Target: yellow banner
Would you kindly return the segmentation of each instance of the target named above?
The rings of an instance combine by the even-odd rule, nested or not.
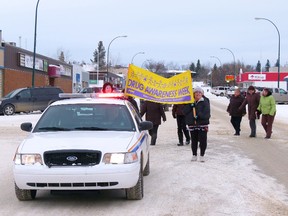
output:
[[[189,70],[183,73],[169,78],[165,78],[147,70],[140,68],[130,64],[129,66],[125,90],[125,94],[134,97],[155,102],[169,104],[175,104],[192,103],[194,102],[191,73]]]

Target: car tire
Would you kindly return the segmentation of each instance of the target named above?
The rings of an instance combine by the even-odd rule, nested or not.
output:
[[[148,176],[150,173],[150,161],[149,157],[150,158],[148,153],[148,157],[146,165],[143,172],[143,176]]]
[[[222,98],[224,95],[224,93],[221,92],[220,95]]]
[[[143,173],[142,169],[143,169],[142,161],[141,160],[141,165],[139,173],[139,177],[137,183],[134,187],[126,189],[126,199],[129,200],[140,200],[142,199],[144,195],[143,180]]]
[[[4,115],[13,115],[15,112],[15,108],[12,104],[8,104],[4,106],[3,111]]]
[[[19,188],[16,184],[15,182],[15,193],[18,200],[23,201],[34,200],[36,196],[37,190],[23,190]]]

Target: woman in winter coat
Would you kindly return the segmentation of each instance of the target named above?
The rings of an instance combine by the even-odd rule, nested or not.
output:
[[[262,113],[261,123],[266,133],[266,139],[270,139],[271,137],[272,131],[272,127],[274,120],[276,112],[276,107],[275,100],[270,90],[266,88],[264,88],[262,92],[262,96],[261,96],[259,105],[257,109],[261,113]]]
[[[256,120],[257,116],[256,114],[257,108],[259,104],[260,98],[260,94],[255,92],[257,91],[256,90],[254,86],[249,86],[248,91],[246,95],[246,97],[242,104],[239,108],[239,110],[242,110],[248,103],[248,114],[249,124],[251,131],[249,138],[250,137],[256,137]]]
[[[200,146],[200,162],[205,162],[204,157],[207,146],[207,137],[208,127],[210,116],[210,104],[209,99],[204,96],[204,92],[202,88],[198,87],[197,86],[194,90],[193,88],[195,102],[192,104],[186,104],[182,110],[185,116],[185,121],[189,128],[191,136],[192,145],[191,145],[193,157],[192,155],[192,161],[196,161],[197,160],[197,156],[198,142],[200,143],[199,148]]]
[[[238,108],[243,104],[244,98],[241,94],[240,89],[235,89],[234,94],[230,99],[230,102],[227,108],[227,111],[231,117],[230,121],[233,126],[235,130],[235,134],[233,135],[239,136],[241,131],[240,127],[242,119],[242,115],[243,117],[246,113],[246,108],[244,107],[241,109]]]
[[[149,134],[151,137],[151,141],[150,145],[156,145],[157,134],[158,132],[158,128],[161,123],[161,116],[164,123],[166,120],[166,116],[164,110],[163,105],[159,103],[148,101],[143,101],[145,102],[141,105],[140,112],[141,117],[145,114],[147,115],[145,116],[147,121],[151,121],[153,123],[153,127],[150,131],[149,129]]]

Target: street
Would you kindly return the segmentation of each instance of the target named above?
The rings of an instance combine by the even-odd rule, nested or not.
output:
[[[226,105],[217,99],[210,98],[212,115],[209,128],[208,139],[208,145],[205,163],[191,162],[191,145],[177,146],[176,120],[172,118],[171,109],[166,112],[167,121],[159,127],[159,132],[156,146],[152,146],[150,150],[150,175],[144,178],[144,198],[139,201],[126,201],[124,191],[80,191],[51,193],[47,191],[38,192],[35,200],[22,202],[18,201],[15,195],[12,171],[12,162],[15,150],[27,133],[20,130],[19,121],[16,116],[0,116],[0,155],[2,159],[0,166],[2,180],[0,186],[1,193],[0,198],[0,215],[6,216],[39,215],[105,215],[114,216],[125,215],[174,216],[207,215],[211,216],[234,215],[248,216],[257,215],[288,215],[288,175],[287,170],[288,158],[287,123],[275,120],[272,137],[269,141],[264,139],[264,131],[259,121],[257,123],[257,138],[248,138],[250,131],[247,116],[243,117],[240,137],[233,136],[234,132],[228,115],[226,111]],[[35,122],[40,114],[21,115],[21,120]]]

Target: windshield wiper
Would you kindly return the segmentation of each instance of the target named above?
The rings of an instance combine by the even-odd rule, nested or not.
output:
[[[72,129],[60,127],[42,127],[37,129],[39,130],[54,131],[69,131]]]
[[[93,130],[97,131],[98,130],[104,131],[105,130],[110,130],[106,128],[94,127],[77,127],[73,129],[76,130]]]

